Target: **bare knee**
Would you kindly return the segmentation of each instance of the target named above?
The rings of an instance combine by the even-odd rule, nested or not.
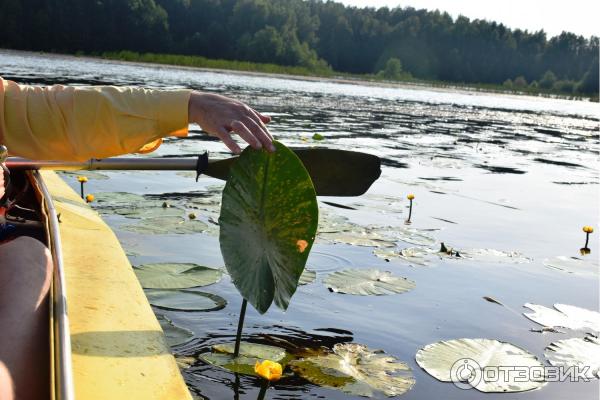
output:
[[[12,381],[11,377],[5,365],[0,360],[0,400],[14,400],[14,393]]]
[[[36,308],[46,297],[49,290],[52,271],[52,261],[50,253],[46,246],[37,240],[29,237],[20,237],[0,246],[0,289],[17,288],[21,291],[27,292],[32,295],[31,299],[36,299]]]

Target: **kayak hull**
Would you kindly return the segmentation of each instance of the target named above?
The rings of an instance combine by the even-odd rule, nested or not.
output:
[[[66,292],[66,305],[70,330],[72,369],[75,398],[88,400],[103,399],[157,399],[192,399],[167,343],[162,330],[149,304],[126,256],[114,233],[94,210],[89,207],[72,189],[52,171],[42,171],[41,175],[51,195],[56,211],[60,216],[59,228],[61,241]]]

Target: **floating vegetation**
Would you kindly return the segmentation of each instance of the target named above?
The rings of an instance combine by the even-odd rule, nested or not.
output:
[[[358,396],[371,397],[378,393],[382,393],[389,397],[398,396],[407,392],[414,386],[415,380],[408,365],[378,350],[372,350],[364,345],[353,343],[335,344],[332,353],[307,357],[296,360],[292,360],[289,364],[292,370],[305,379],[316,385],[337,389],[349,394]]]
[[[211,228],[204,222],[197,220],[187,219],[181,216],[157,216],[159,217],[144,218],[134,224],[129,224],[121,226],[121,229],[140,234],[191,234],[208,232]]]
[[[553,328],[560,327],[575,330],[592,330],[596,332],[600,332],[600,313],[598,312],[570,305],[560,304],[555,304],[553,309],[540,305],[527,303],[523,306],[533,311],[533,313],[522,313],[525,317],[543,326]]]
[[[316,272],[305,268],[300,277],[298,284],[301,285],[306,285],[311,283],[315,281],[316,279]]]
[[[444,382],[453,382],[463,388],[474,388],[482,392],[521,392],[539,388],[545,385],[543,375],[536,381],[532,375],[526,379],[515,374],[504,374],[505,379],[498,379],[497,375],[491,379],[483,372],[487,368],[512,368],[516,367],[525,368],[537,367],[541,370],[544,366],[534,355],[512,344],[490,339],[476,339],[464,338],[454,340],[442,341],[427,345],[418,351],[415,357],[417,364],[433,377]]]
[[[192,331],[189,330],[176,325],[167,317],[161,314],[156,314],[157,319],[165,335],[166,340],[167,344],[171,347],[177,346],[187,342],[194,336]]]
[[[254,369],[256,362],[260,362],[267,359],[277,362],[285,366],[286,363],[291,357],[283,348],[261,344],[245,342],[241,342],[238,357],[233,356],[235,344],[231,343],[220,344],[212,346],[212,351],[203,353],[198,356],[200,360],[212,365],[223,368],[235,373],[258,376]]]
[[[589,379],[600,379],[600,341],[598,337],[590,334],[583,338],[572,338],[558,341],[551,343],[545,349],[544,354],[550,364],[557,367],[580,367],[580,373]]]
[[[428,264],[427,257],[435,252],[430,249],[422,247],[408,247],[410,248],[399,249],[401,250],[391,249],[375,249],[373,252],[376,256],[384,259],[387,261],[397,258],[405,261],[412,265],[417,265],[424,266]]]
[[[78,178],[80,176],[86,177],[87,179],[100,180],[105,180],[109,179],[109,176],[105,174],[98,171],[92,170],[83,170],[79,171],[62,171],[58,172],[62,175],[65,175],[70,177],[74,177]]]
[[[219,281],[223,274],[223,270],[198,265],[189,263],[155,263],[153,264],[146,264],[135,267],[134,270],[143,288],[150,289],[182,289],[210,285]]]
[[[584,260],[576,257],[562,256],[557,256],[552,258],[543,260],[543,265],[549,268],[565,272],[567,273],[589,275],[599,275],[599,268],[598,264],[593,262],[592,259],[588,259]]]
[[[393,276],[391,272],[374,269],[348,269],[336,272],[327,276],[323,281],[330,291],[338,293],[358,295],[383,295],[404,293],[411,290],[416,286],[414,282],[402,277]]]
[[[533,260],[516,251],[503,251],[487,248],[489,249],[468,249],[459,251],[460,257],[467,259],[470,259],[481,262],[498,263],[509,263],[518,264],[529,263]]]
[[[189,290],[167,289],[149,289],[144,292],[150,304],[156,307],[168,310],[177,311],[201,311],[205,312],[212,311],[216,311],[222,309],[226,306],[227,301],[220,296],[210,293]]]

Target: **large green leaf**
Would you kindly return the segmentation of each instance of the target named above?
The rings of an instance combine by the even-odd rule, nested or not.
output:
[[[523,377],[517,374],[496,375],[503,373],[497,371],[519,368],[529,370],[534,367],[540,369],[544,366],[534,355],[523,349],[509,343],[491,339],[476,339],[464,338],[433,343],[424,347],[417,352],[415,357],[417,364],[433,377],[444,382],[453,382],[461,388],[474,388],[482,392],[518,392],[536,389],[545,385],[543,376],[532,375]],[[486,370],[496,371],[496,374],[487,375]]]
[[[385,355],[382,351],[372,350],[364,345],[353,343],[335,344],[332,354],[318,355],[291,361],[290,366],[293,371],[314,384],[338,389],[347,393],[360,396],[371,397],[379,391],[389,397],[400,395],[410,390],[414,384],[415,380],[409,367],[391,356]]]
[[[220,247],[228,271],[241,295],[261,313],[265,313],[273,302],[285,311],[297,287],[315,237],[318,220],[318,209],[315,191],[311,179],[302,163],[295,154],[279,142],[274,142],[276,149],[274,153],[246,148],[232,168],[223,193],[220,219]]]
[[[600,338],[589,333],[585,338],[571,338],[554,342],[547,346],[545,350],[545,355],[551,365],[558,367],[581,367],[581,373],[588,379],[600,379]]]
[[[391,272],[374,269],[348,269],[335,272],[327,276],[323,281],[330,291],[340,293],[359,295],[384,295],[398,293],[403,293],[412,290],[415,286],[414,282],[402,277],[393,276]]]
[[[254,343],[245,342],[241,342],[239,356],[235,359],[233,355],[235,344],[229,343],[214,345],[211,352],[206,352],[199,355],[200,359],[209,364],[223,368],[236,373],[240,373],[250,375],[256,375],[254,368],[256,361],[260,362],[264,360],[269,360],[285,364],[290,357],[283,348]]]
[[[221,269],[216,269],[189,263],[153,263],[151,264],[146,264],[133,268],[143,288],[150,289],[182,289],[200,286],[206,286],[217,282],[221,279],[223,272]]]
[[[175,290],[171,289],[163,290],[152,289],[146,291],[146,295],[149,302],[153,306],[168,310],[179,311],[216,311],[224,308],[228,302],[225,299],[217,295],[210,293],[187,290]]]
[[[188,342],[193,336],[193,332],[187,329],[181,327],[177,325],[167,317],[158,313],[156,316],[165,335],[166,340],[168,345],[172,347]]]

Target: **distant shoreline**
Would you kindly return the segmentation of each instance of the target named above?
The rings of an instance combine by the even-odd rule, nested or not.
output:
[[[0,49],[2,51],[19,53],[42,54],[47,56],[66,57],[111,61],[127,64],[166,66],[202,71],[243,75],[283,78],[288,79],[329,82],[390,88],[423,89],[446,91],[458,91],[470,93],[491,93],[509,95],[551,98],[580,101],[598,102],[598,97],[584,95],[570,96],[552,91],[508,90],[501,85],[456,83],[439,81],[411,80],[402,80],[394,81],[378,78],[374,75],[367,75],[347,74],[329,70],[325,73],[314,72],[302,67],[292,67],[268,64],[209,59],[197,56],[181,56],[164,54],[124,52],[114,53],[104,53],[99,55],[87,54],[66,54],[10,49]]]

